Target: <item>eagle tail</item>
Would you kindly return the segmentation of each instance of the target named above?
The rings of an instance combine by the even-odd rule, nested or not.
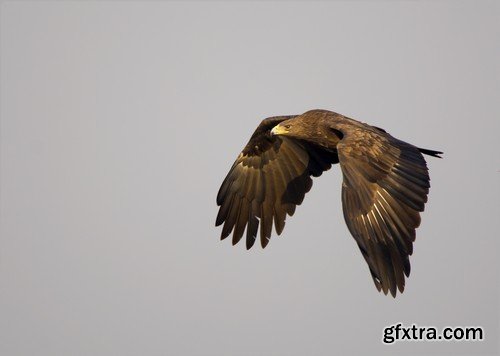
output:
[[[439,155],[443,154],[443,152],[431,150],[427,149],[419,148],[419,151],[424,154],[435,157],[439,158],[443,158]]]

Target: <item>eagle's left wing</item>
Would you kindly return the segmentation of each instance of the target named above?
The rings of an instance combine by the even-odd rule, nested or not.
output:
[[[372,126],[354,125],[343,125],[340,129],[344,136],[337,146],[340,165],[343,173],[342,198],[344,215],[348,228],[355,239],[368,265],[377,289],[395,296],[397,287],[402,293],[405,283],[405,275],[409,277],[410,269],[409,257],[412,253],[415,230],[420,224],[420,214],[424,209],[430,185],[426,162],[421,152],[426,151],[396,139],[383,131]],[[434,151],[427,151],[436,154]]]

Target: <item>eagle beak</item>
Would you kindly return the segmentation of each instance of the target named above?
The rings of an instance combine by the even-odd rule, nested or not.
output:
[[[271,135],[278,135],[286,133],[286,129],[283,127],[279,125],[276,125],[271,131]]]

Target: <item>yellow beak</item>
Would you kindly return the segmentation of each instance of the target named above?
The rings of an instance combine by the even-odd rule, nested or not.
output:
[[[279,135],[284,134],[288,131],[285,128],[279,125],[276,125],[271,131],[271,135]]]

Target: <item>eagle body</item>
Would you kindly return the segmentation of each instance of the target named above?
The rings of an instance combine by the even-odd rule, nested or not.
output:
[[[222,225],[221,240],[232,234],[232,244],[238,243],[246,232],[246,247],[250,250],[258,237],[263,248],[267,246],[271,236],[273,226],[278,235],[282,234],[287,216],[292,216],[312,186],[312,177],[318,177],[333,165],[339,163],[343,175],[342,200],[344,219],[368,266],[377,289],[395,296],[397,288],[403,293],[406,278],[410,273],[409,257],[412,253],[416,229],[420,223],[420,214],[424,209],[430,185],[428,171],[423,154],[439,157],[440,152],[422,149],[393,137],[384,130],[327,110],[312,110],[300,115],[271,117],[263,120],[237,158],[223,182],[217,195],[217,203],[220,207],[216,220],[216,226]]]

